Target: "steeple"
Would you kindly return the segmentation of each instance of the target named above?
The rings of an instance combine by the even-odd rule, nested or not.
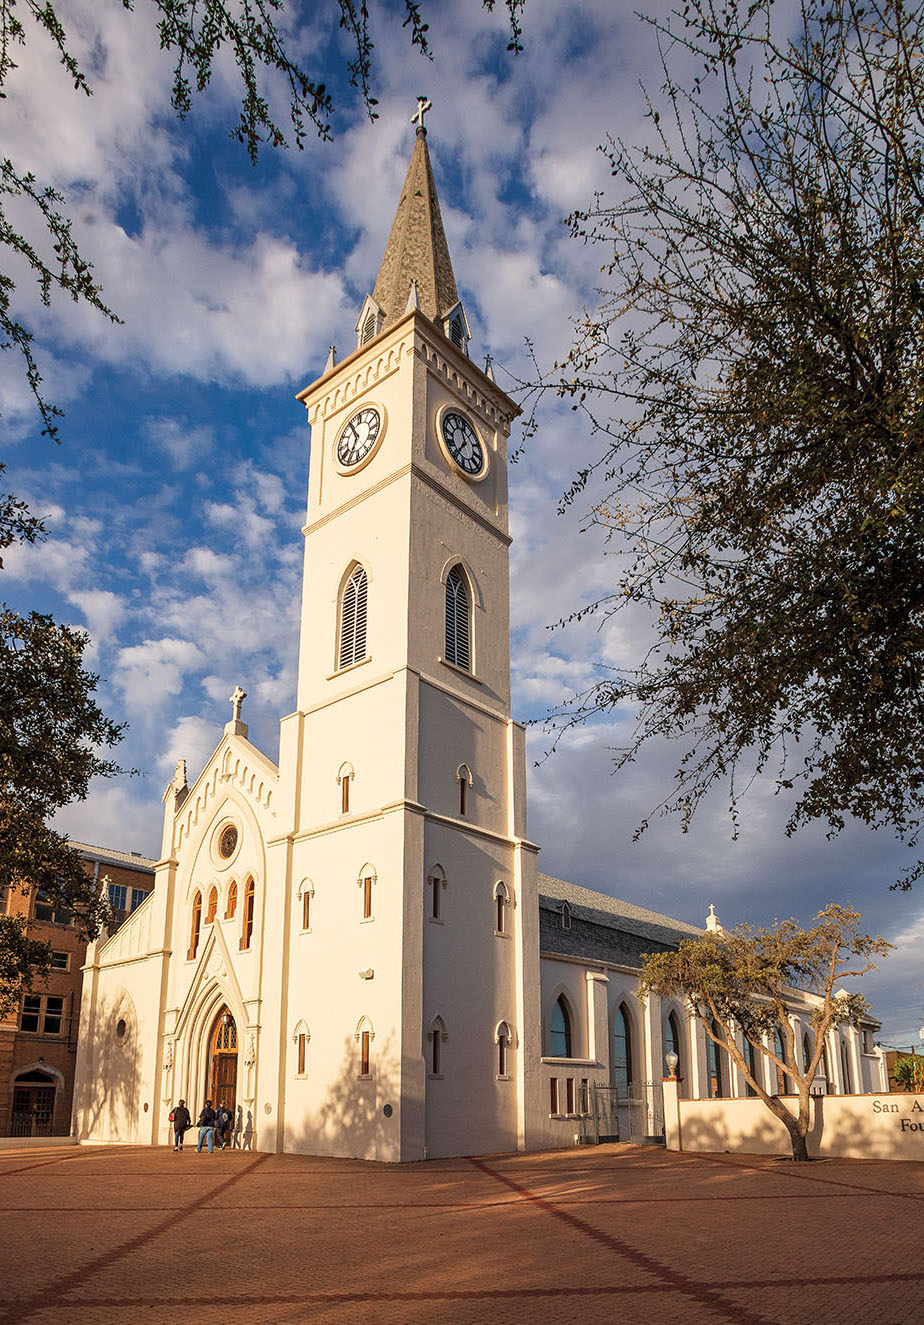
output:
[[[405,315],[415,298],[420,311],[451,334],[450,317],[454,310],[467,339],[468,330],[460,304],[441,216],[422,118],[430,103],[420,97],[418,113],[413,117],[417,125],[415,142],[397,210],[377,277],[372,298],[380,313],[379,331]],[[458,336],[451,336],[459,344]]]

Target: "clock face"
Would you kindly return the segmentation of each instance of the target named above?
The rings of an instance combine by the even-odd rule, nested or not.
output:
[[[453,410],[447,410],[442,416],[440,423],[443,440],[451,458],[467,477],[475,478],[483,476],[486,469],[486,460],[483,446],[473,426],[465,416]]]
[[[379,440],[382,428],[382,416],[378,409],[372,406],[367,406],[360,410],[349,419],[340,432],[337,442],[336,453],[339,464],[345,468],[352,468],[359,465],[371,455]]]

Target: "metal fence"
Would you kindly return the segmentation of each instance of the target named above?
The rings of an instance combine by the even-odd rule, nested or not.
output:
[[[626,1141],[643,1144],[662,1144],[664,1137],[663,1087],[660,1081],[631,1082],[627,1093],[624,1088],[595,1084],[591,1091],[591,1111],[582,1121],[582,1139],[588,1143]]]

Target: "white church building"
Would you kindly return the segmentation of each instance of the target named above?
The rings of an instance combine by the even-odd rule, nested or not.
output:
[[[111,938],[90,946],[85,966],[73,1130],[82,1141],[170,1143],[168,1112],[181,1096],[195,1116],[207,1096],[234,1105],[237,1143],[257,1149],[397,1161],[573,1144],[606,1086],[616,1102],[640,1097],[665,1075],[665,1052],[677,1053],[684,1092],[695,1098],[745,1095],[745,1082],[677,1004],[636,997],[640,957],[702,930],[537,872],[538,847],[526,837],[525,733],[510,713],[507,444],[518,407],[468,355],[469,325],[457,293],[420,115],[408,172],[375,287],[359,311],[355,350],[301,393],[312,429],[296,711],[281,719],[278,762],[249,742],[239,686],[220,743],[191,785],[182,761],[165,793],[162,847],[152,894]],[[884,1089],[882,1058],[862,1028],[840,1028],[829,1035],[825,1089],[845,1093]],[[809,1036],[809,999],[792,1011],[801,1037]],[[656,1133],[658,1118],[650,1116],[632,1129]]]

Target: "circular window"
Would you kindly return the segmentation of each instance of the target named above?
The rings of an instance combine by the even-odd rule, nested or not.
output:
[[[125,1035],[127,1030],[127,1024],[125,1020],[120,1018],[117,1023],[115,1028],[117,1037],[122,1039]]]
[[[233,855],[238,843],[238,830],[235,825],[229,824],[222,829],[218,841],[218,851],[221,858],[227,860]]]

